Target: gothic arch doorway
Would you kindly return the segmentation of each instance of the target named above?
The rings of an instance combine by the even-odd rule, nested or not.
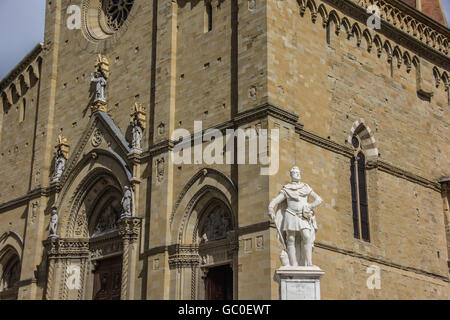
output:
[[[135,258],[136,248],[136,242],[140,229],[140,219],[132,216],[122,216],[123,210],[121,202],[126,187],[111,173],[100,169],[85,178],[68,194],[72,195],[70,202],[61,204],[60,212],[67,208],[67,212],[61,219],[64,225],[61,232],[61,237],[51,238],[45,241],[49,259],[46,299],[68,300],[107,300],[130,299],[129,281],[131,268],[127,268]]]
[[[200,258],[199,272],[200,276],[199,282],[197,285],[198,291],[197,298],[207,300],[232,300],[234,296],[233,252],[232,247],[233,221],[230,209],[223,202],[214,197],[205,207],[199,218],[197,227],[194,232],[194,242],[198,242],[198,251]]]
[[[11,247],[6,247],[0,255],[0,300],[17,300],[18,294],[18,289],[16,285],[20,279],[21,267],[20,259],[18,253]]]
[[[99,198],[90,216],[89,223],[89,230],[90,238],[89,242],[90,260],[92,273],[88,275],[88,279],[90,286],[87,290],[86,294],[93,300],[119,300],[121,296],[122,270],[123,256],[122,258],[123,245],[119,230],[119,222],[122,208],[120,203],[121,197],[120,191],[114,188],[108,188]]]
[[[175,299],[195,300],[216,299],[238,299],[237,281],[238,251],[237,191],[236,187],[228,176],[214,169],[206,168],[197,172],[181,191],[176,201],[170,220],[171,236],[176,242],[168,248],[170,273],[172,281],[171,294]]]

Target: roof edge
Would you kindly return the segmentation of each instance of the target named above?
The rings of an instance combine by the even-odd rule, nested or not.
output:
[[[15,66],[0,82],[0,91],[5,89],[19,74],[23,72],[30,63],[42,52],[43,48],[43,44],[44,43],[40,42]]]

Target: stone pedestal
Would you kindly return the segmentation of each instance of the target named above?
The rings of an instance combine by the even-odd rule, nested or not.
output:
[[[324,273],[318,266],[298,267],[284,266],[279,269],[275,272],[275,278],[280,285],[280,300],[320,300],[320,280]]]

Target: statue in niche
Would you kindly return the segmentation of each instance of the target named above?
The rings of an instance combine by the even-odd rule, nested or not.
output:
[[[292,182],[284,186],[277,197],[273,199],[269,205],[268,211],[271,218],[275,222],[278,232],[278,237],[284,248],[281,255],[281,259],[283,266],[312,266],[312,251],[315,239],[315,234],[318,229],[315,216],[313,209],[320,205],[324,201],[312,189],[309,185],[300,182],[301,177],[299,168],[294,166],[290,172]],[[312,196],[316,201],[308,203],[308,196]],[[278,205],[278,209],[275,215],[274,208]]]
[[[57,210],[53,208],[52,213],[49,225],[49,238],[57,238],[57,229],[58,219]]]
[[[59,181],[62,175],[65,168],[66,159],[62,155],[60,152],[61,151],[58,151],[56,156],[55,163],[55,169],[53,178],[53,182],[55,182]]]
[[[122,213],[121,218],[127,217],[131,217],[132,215],[132,193],[131,189],[127,186],[125,186],[124,189],[124,193],[123,197],[121,201],[122,209]]]
[[[142,152],[141,142],[143,137],[143,130],[139,124],[138,120],[136,119],[134,119],[132,131],[133,135],[132,144],[132,148],[133,150],[138,152]]]
[[[68,157],[69,149],[69,145],[67,139],[60,133],[58,136],[58,140],[57,144],[55,148],[57,149],[55,157],[55,161],[54,174],[52,180],[52,182],[58,182],[63,174]]]
[[[217,207],[208,215],[203,226],[201,234],[201,241],[205,242],[223,239],[227,237],[227,232],[231,230],[231,221],[228,212],[225,208],[221,207]]]
[[[110,73],[109,68],[109,63],[107,58],[99,54],[97,61],[95,65],[95,72],[91,76],[91,81],[95,86],[95,90],[94,94],[93,103],[91,107],[92,112],[99,111],[107,112],[107,102],[105,92],[108,78]]]
[[[107,81],[101,72],[94,72],[91,78],[91,82],[95,83],[95,90],[94,103],[101,102],[102,102],[106,103],[105,92]]]
[[[131,145],[134,152],[140,153],[142,152],[142,148],[143,130],[145,129],[146,121],[145,109],[142,104],[136,102],[133,107],[130,116],[130,124],[132,128],[132,141]]]

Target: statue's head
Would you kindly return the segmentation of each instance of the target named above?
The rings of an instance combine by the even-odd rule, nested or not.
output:
[[[300,169],[296,166],[294,166],[290,171],[290,175],[293,182],[299,182],[301,178]]]

